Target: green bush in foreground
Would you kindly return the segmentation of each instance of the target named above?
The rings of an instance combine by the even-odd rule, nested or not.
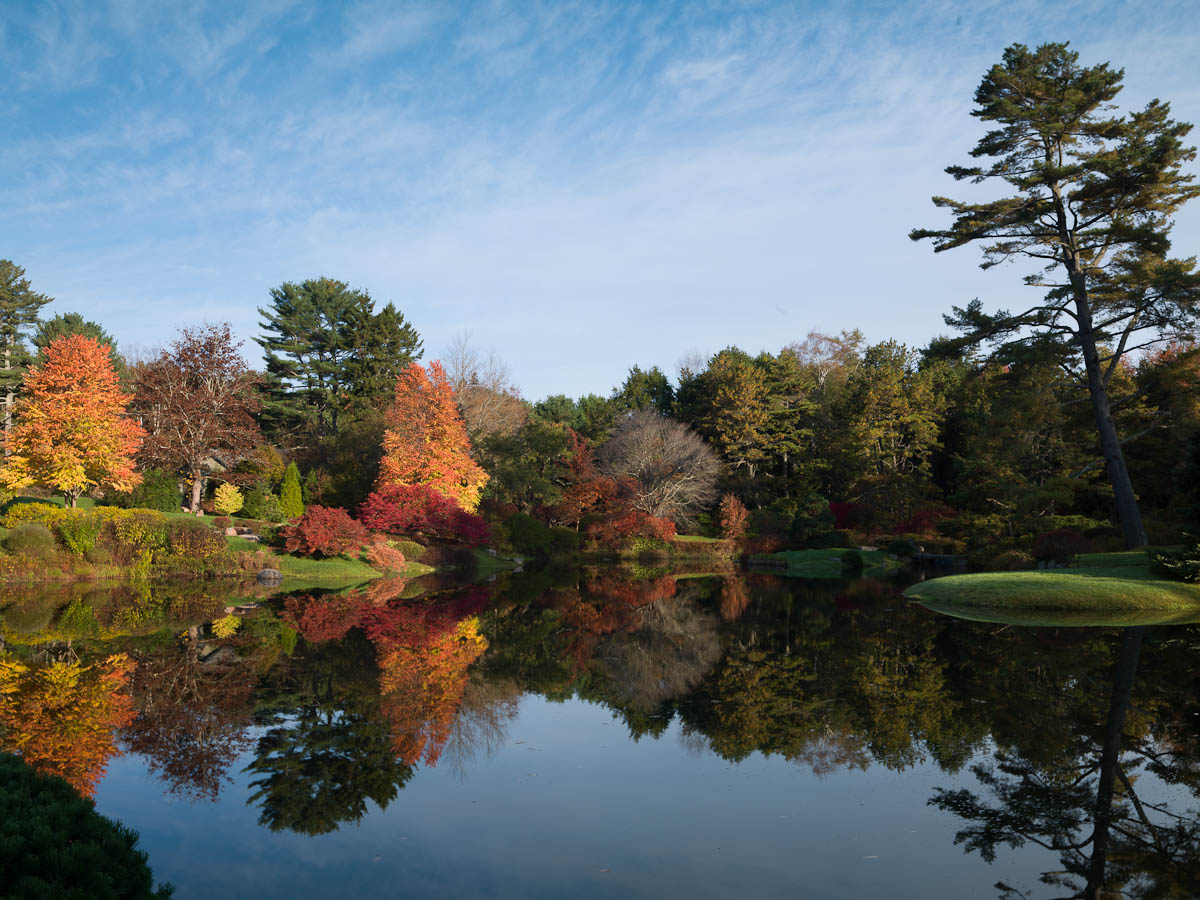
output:
[[[18,757],[0,753],[0,872],[4,873],[3,895],[14,900],[135,900],[172,897],[173,889],[168,885],[155,888],[145,852],[137,849],[138,833],[97,813],[91,800],[82,798],[62,779],[36,773]]]
[[[39,558],[46,558],[54,555],[58,549],[54,536],[46,526],[35,522],[26,522],[9,531],[4,540],[4,548],[14,555]]]

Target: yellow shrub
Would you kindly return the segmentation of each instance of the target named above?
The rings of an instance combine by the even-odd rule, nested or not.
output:
[[[27,522],[35,522],[51,528],[53,515],[64,512],[64,510],[56,505],[47,503],[35,502],[13,504],[3,518],[2,523],[4,528],[11,529]]]

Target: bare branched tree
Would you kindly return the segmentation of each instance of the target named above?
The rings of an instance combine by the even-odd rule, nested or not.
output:
[[[442,361],[472,443],[484,435],[511,433],[521,426],[528,417],[526,406],[521,399],[519,391],[511,382],[511,374],[507,365],[492,347],[485,351],[473,344],[471,332],[467,329],[454,336]]]
[[[712,504],[716,497],[716,484],[720,471],[720,462],[710,447],[691,429],[650,409],[632,413],[619,427],[614,435],[600,450],[600,466],[603,473],[619,481],[632,483],[635,493],[634,507],[653,516],[670,519],[681,525],[689,524],[697,512]]]

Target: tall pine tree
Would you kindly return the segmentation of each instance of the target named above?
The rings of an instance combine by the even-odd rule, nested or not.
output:
[[[0,263],[0,402],[3,406],[4,432],[7,439],[12,426],[14,406],[18,390],[23,380],[30,361],[30,355],[24,343],[27,330],[37,321],[38,313],[52,298],[33,290],[23,268],[4,258]]]

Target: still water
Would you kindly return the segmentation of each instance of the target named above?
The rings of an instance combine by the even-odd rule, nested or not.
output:
[[[532,574],[470,588],[389,581],[350,591],[265,595],[248,588],[102,591],[0,596],[0,631],[9,658],[27,666],[76,665],[81,684],[110,672],[111,703],[100,722],[5,722],[0,745],[25,735],[24,754],[94,795],[99,811],[139,831],[156,879],[173,882],[178,898],[435,897],[1200,897],[1200,625],[1141,628],[1026,627],[958,620],[906,602],[895,584],[869,580],[828,584],[763,576],[683,577],[606,570]]]

